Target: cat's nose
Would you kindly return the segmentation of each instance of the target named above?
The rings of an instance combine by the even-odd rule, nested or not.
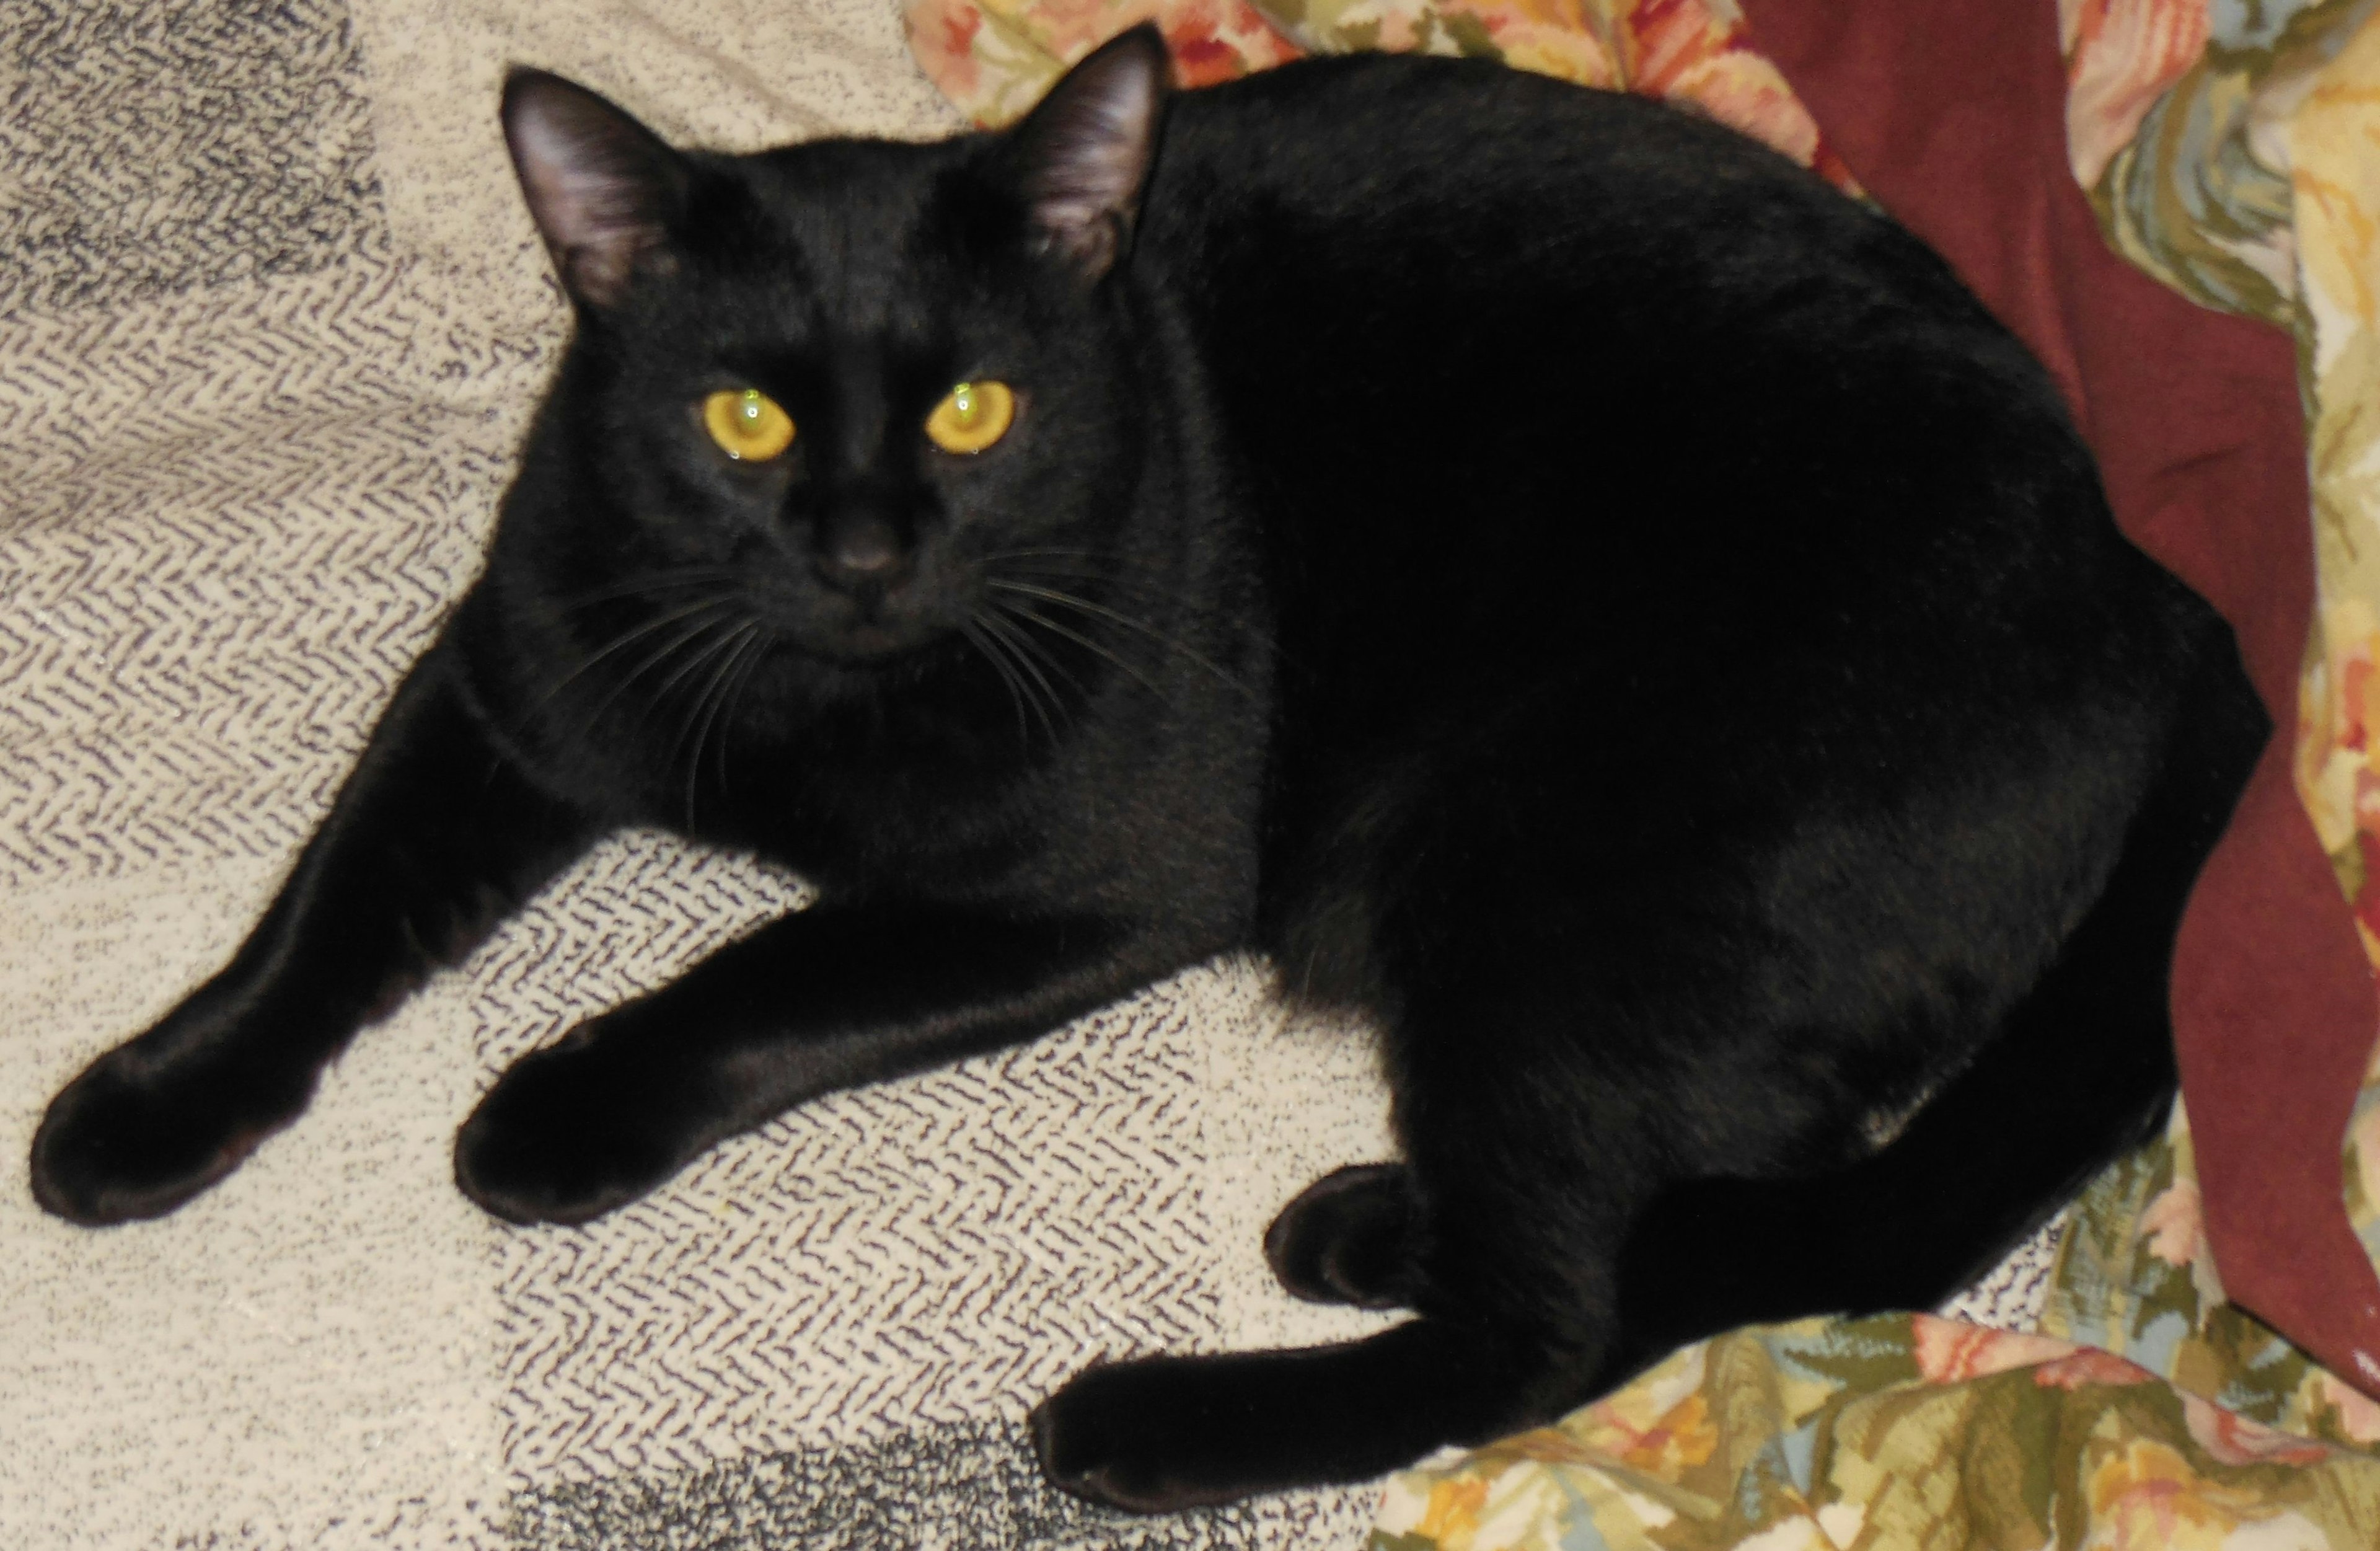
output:
[[[815,548],[814,565],[822,580],[844,591],[887,586],[898,579],[906,568],[907,554],[899,532],[891,522],[873,513],[842,514],[823,525]]]

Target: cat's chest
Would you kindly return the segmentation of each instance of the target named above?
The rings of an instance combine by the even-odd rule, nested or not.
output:
[[[1159,725],[1135,736],[1085,739],[1031,770],[975,777],[963,766],[876,770],[862,777],[806,760],[797,749],[779,750],[729,806],[686,828],[698,838],[746,849],[803,874],[827,893],[994,906],[1005,910],[1128,916],[1202,932],[1239,932],[1253,912],[1264,752],[1259,732],[1248,727]]]

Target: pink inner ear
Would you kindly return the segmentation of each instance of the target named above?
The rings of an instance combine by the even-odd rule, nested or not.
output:
[[[672,153],[636,121],[593,94],[552,77],[515,83],[507,96],[504,128],[527,202],[569,291],[598,307],[613,303],[624,294],[640,256],[667,241],[666,213],[678,196],[678,180]]]
[[[1166,86],[1167,55],[1154,29],[1141,28],[1112,40],[1064,76],[1017,130],[1024,165],[1023,185],[1033,222],[1053,250],[1095,277],[1113,263],[1132,228],[1140,190],[1148,172]]]

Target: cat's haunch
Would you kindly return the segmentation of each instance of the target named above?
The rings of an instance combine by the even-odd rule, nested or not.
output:
[[[1214,954],[1269,953],[1286,995],[1377,1024],[1402,1159],[1331,1175],[1290,1205],[1266,1250],[1297,1295],[1414,1309],[1413,1321],[1345,1346],[1097,1366],[1032,1413],[1035,1446],[1059,1486],[1143,1510],[1377,1474],[1428,1451],[1550,1421],[1682,1341],[1756,1318],[1935,1303],[2003,1252],[2156,1119],[2173,1087],[2165,982],[2179,912],[2267,729],[2216,617],[2122,539],[2048,378],[1931,252],[1888,220],[1732,131],[1662,106],[1474,63],[1368,55],[1303,63],[1212,90],[1170,95],[1162,43],[1141,28],[1090,55],[1015,129],[923,145],[832,140],[744,157],[674,150],[601,97],[534,71],[507,83],[505,138],[577,325],[504,503],[485,570],[408,678],[256,932],[214,979],[57,1095],[32,1148],[40,1203],[94,1226],[170,1212],[301,1112],[325,1061],[606,832],[659,824],[797,869],[819,899],[516,1064],[460,1131],[457,1181],[504,1219],[575,1224],[650,1192],[709,1147],[818,1095],[1025,1040]]]

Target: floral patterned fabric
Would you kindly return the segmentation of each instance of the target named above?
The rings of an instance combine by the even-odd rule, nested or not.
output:
[[[1372,1536],[1372,1551],[1583,1551],[1645,1546],[1670,1551],[1863,1551],[1866,1548],[2259,1548],[2370,1547],[2380,1526],[2380,1461],[2242,1417],[2107,1352],[2039,1335],[2007,1333],[1919,1313],[1817,1321],[1734,1333],[1682,1351],[1621,1392],[1547,1427],[1394,1479]]]
[[[1303,52],[1245,0],[908,0],[906,14],[912,51],[923,69],[951,101],[978,124],[990,128],[1013,120],[1038,101],[1062,70],[1106,39],[1143,21],[1157,20],[1168,40],[1179,85],[1193,86],[1220,82],[1299,56]]]
[[[2203,1234],[2186,1125],[2178,1116],[2167,1137],[2097,1179],[2071,1214],[2039,1328],[2011,1333],[1923,1313],[1806,1322],[1730,1334],[1683,1350],[1613,1395],[1542,1430],[1468,1452],[1451,1451],[1391,1480],[1372,1537],[1373,1551],[1881,1551],[1937,1547],[2366,1551],[2380,1540],[2380,1407],[2223,1300]]]
[[[2315,618],[2301,687],[2295,784],[2353,910],[2366,954],[2380,965],[2380,18],[2362,0],[2279,0],[2252,6],[2190,0],[2062,0],[2070,69],[2069,136],[2072,163],[2111,243],[2131,262],[2205,305],[2274,322],[2296,336],[2306,401],[2317,568]],[[2367,1252],[2380,1263],[2380,1050],[2374,1051],[2346,1140],[2343,1180],[2347,1211]]]
[[[2380,1405],[2227,1302],[2204,1235],[2186,1117],[2178,1112],[2168,1135],[2097,1179],[2072,1212],[2037,1329],[2007,1333],[1921,1313],[1812,1322],[1732,1334],[1687,1349],[1619,1392],[1548,1428],[1405,1472],[1386,1491],[1373,1551],[1780,1550],[1859,1547],[2364,1548],[2380,1545]],[[2301,685],[2296,784],[2380,964],[2380,13],[2366,0],[2059,0],[2070,162],[2112,247],[2139,267],[2202,304],[2279,324],[2298,337],[2307,404],[2319,578],[2315,627]],[[1390,49],[1485,56],[1564,79],[1675,100],[1747,131],[1855,192],[1852,179],[1775,67],[1751,48],[1735,0],[909,0],[912,47],[931,79],[977,122],[997,126],[1027,108],[1063,67],[1126,25],[1157,20],[1185,85],[1226,79],[1305,53]],[[2367,1250],[2380,1262],[2380,1055],[2344,1142],[2344,1202]]]

